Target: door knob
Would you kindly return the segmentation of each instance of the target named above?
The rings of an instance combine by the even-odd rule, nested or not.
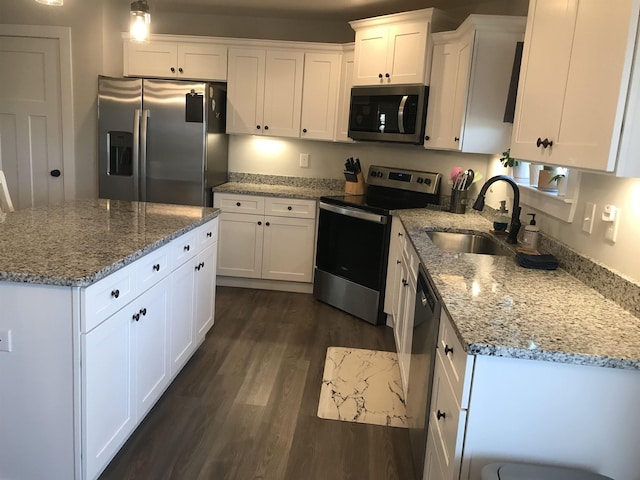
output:
[[[55,170],[51,170],[50,175],[53,177],[60,177],[61,175],[61,171],[58,169],[53,169]]]

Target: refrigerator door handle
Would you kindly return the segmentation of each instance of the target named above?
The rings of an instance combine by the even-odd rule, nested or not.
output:
[[[135,109],[134,113],[133,130],[133,144],[132,148],[133,152],[133,159],[134,197],[137,201],[139,198],[140,168],[139,170],[140,148],[140,123],[141,109]]]
[[[146,186],[147,154],[147,132],[149,113],[149,109],[144,109],[142,112],[142,116],[140,132],[140,163],[139,161],[140,169],[140,196],[138,197],[140,201],[146,201]]]

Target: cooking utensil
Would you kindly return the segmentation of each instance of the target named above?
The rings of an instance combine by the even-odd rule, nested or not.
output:
[[[455,167],[451,170],[450,175],[451,181],[455,183],[455,182],[458,177],[459,173],[463,172],[463,169],[460,167]]]
[[[465,184],[465,189],[469,189],[473,182],[474,182],[475,173],[472,169],[468,169],[470,170],[467,170],[467,180]]]

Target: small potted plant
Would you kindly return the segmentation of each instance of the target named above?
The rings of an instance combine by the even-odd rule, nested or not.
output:
[[[544,165],[542,169],[538,175],[538,189],[545,191],[556,191],[558,187],[557,188],[557,183],[558,173],[555,167]]]
[[[504,167],[512,169],[513,176],[516,181],[526,180],[528,177],[527,167],[527,163],[516,159],[510,155],[510,148],[503,152],[500,161]]]
[[[566,169],[558,168],[556,174],[550,179],[550,183],[555,182],[557,189],[557,195],[562,196],[566,195],[567,189],[567,174]]]

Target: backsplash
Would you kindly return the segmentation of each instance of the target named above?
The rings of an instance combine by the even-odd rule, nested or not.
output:
[[[345,180],[341,179],[327,179],[289,176],[269,175],[247,173],[229,172],[229,182],[277,185],[284,185],[297,187],[333,190],[340,190],[344,189]]]

